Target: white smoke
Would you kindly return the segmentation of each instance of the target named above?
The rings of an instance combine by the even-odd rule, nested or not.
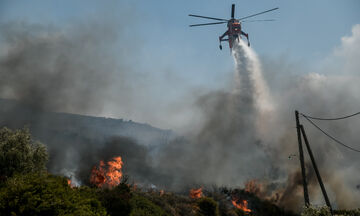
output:
[[[71,180],[71,185],[77,187],[81,186],[82,184],[82,183],[76,176],[76,170],[69,170],[65,168],[63,168],[60,172],[60,174],[66,177],[70,180]]]

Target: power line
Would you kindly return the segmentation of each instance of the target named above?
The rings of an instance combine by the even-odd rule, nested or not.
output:
[[[324,134],[330,138],[337,143],[347,148],[356,152],[359,152],[360,154],[360,150],[353,148],[345,144],[334,137],[326,132],[317,125],[312,121],[305,115],[301,113],[302,116],[306,119],[314,126]]]
[[[310,119],[321,120],[340,120],[352,117],[360,114],[360,112],[359,112],[349,115],[341,117],[335,118],[322,118],[309,116],[302,113],[301,114],[301,115]]]

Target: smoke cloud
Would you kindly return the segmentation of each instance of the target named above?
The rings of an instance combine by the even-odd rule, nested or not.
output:
[[[32,25],[24,23],[10,23],[0,25],[3,43],[8,46],[2,54],[0,62],[0,92],[2,98],[14,98],[34,108],[38,109],[56,111],[62,111],[74,113],[84,113],[101,110],[103,101],[101,99],[107,91],[109,82],[116,68],[114,60],[106,50],[110,48],[108,41],[114,41],[116,33],[109,28],[89,25],[78,26],[81,30],[68,29],[68,31],[61,31],[53,27],[46,27],[38,25]]]
[[[174,170],[176,175],[180,178],[179,182],[214,184],[232,186],[241,184],[250,178],[262,178],[266,173],[270,173],[273,167],[266,161],[269,161],[269,156],[266,149],[268,144],[261,137],[264,132],[262,119],[266,113],[273,109],[261,71],[259,63],[254,52],[240,41],[240,43],[235,45],[233,53],[235,61],[235,87],[232,92],[222,91],[211,92],[200,97],[197,101],[196,106],[201,110],[203,122],[199,130],[195,133],[187,136],[182,140],[177,140],[159,151],[161,160],[160,164],[161,168],[170,172]],[[164,163],[175,156],[176,154],[180,160],[174,164]]]

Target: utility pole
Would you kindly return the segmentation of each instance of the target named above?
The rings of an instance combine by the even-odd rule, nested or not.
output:
[[[304,194],[305,205],[308,206],[310,205],[308,191],[306,179],[305,165],[304,162],[303,149],[302,144],[300,127],[299,118],[299,113],[296,109],[295,113],[296,123],[298,141],[299,149],[299,155],[301,167],[302,177],[303,186]]]
[[[331,213],[332,212],[332,208],[326,192],[323,182],[316,164],[313,154],[308,141],[303,125],[300,125],[300,128],[306,145],[311,161],[317,177],[317,179],[321,188],[326,204],[330,209]]]

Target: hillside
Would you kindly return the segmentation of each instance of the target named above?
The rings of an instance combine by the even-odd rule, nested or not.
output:
[[[61,175],[65,175],[80,184],[88,181],[91,168],[101,160],[106,160],[115,156],[122,156],[126,164],[125,172],[139,181],[145,182],[150,181],[154,178],[158,178],[162,179],[150,166],[148,162],[151,150],[167,142],[173,136],[173,132],[156,128],[146,124],[137,123],[132,121],[125,121],[121,119],[116,119],[78,115],[65,113],[59,113],[36,110],[15,101],[0,99],[0,127],[7,127],[13,129],[28,127],[35,140],[42,142],[46,145],[49,153],[49,162],[47,166],[50,172]]]

